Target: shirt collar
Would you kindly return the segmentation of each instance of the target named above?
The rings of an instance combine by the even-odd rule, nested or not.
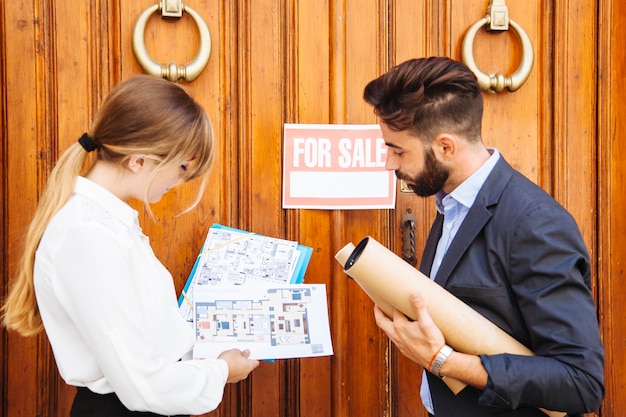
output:
[[[476,171],[449,194],[450,197],[467,208],[470,208],[473,204],[479,192],[487,178],[495,166],[500,157],[500,154],[498,150],[494,148],[488,148],[488,150],[491,154],[490,158]],[[443,214],[444,210],[444,205],[443,201],[448,195],[442,190],[435,194],[435,203],[438,211]]]
[[[138,226],[138,212],[107,189],[84,177],[78,176],[74,188],[74,193],[96,201],[110,212],[117,218],[124,223],[130,226]]]

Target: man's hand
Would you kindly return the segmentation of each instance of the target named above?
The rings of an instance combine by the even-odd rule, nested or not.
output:
[[[387,335],[397,347],[402,354],[426,369],[430,371],[431,361],[445,343],[445,339],[441,331],[434,322],[427,310],[423,299],[417,291],[410,295],[411,304],[417,320],[411,321],[401,312],[394,309],[392,318],[387,317],[379,307],[375,305],[374,312],[376,323]],[[440,370],[440,374],[447,376],[482,390],[486,387],[488,375],[480,360],[479,356],[453,352]]]
[[[385,332],[403,355],[427,369],[429,368],[429,363],[432,358],[446,342],[441,331],[433,321],[426,308],[425,302],[418,292],[415,292],[410,295],[411,304],[417,320],[411,321],[401,312],[394,308],[391,319],[376,305],[374,311],[376,322],[379,328]]]

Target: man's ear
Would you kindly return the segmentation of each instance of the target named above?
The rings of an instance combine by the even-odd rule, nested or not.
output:
[[[455,135],[447,133],[440,133],[435,139],[433,143],[433,149],[436,155],[438,155],[441,160],[448,161],[454,158],[454,157],[458,151],[458,139]]]
[[[145,161],[144,158],[139,156],[134,155],[129,158],[129,159],[127,163],[128,168],[135,173],[139,172],[143,166]]]

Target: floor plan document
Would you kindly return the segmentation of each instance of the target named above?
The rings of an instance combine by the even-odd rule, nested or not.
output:
[[[210,287],[215,290],[230,287],[247,287],[259,284],[288,284],[301,283],[312,253],[312,249],[292,241],[270,237],[217,224],[213,224],[209,230],[205,241],[179,299],[179,306],[182,316],[191,323],[194,319],[193,308],[195,293],[198,288]]]
[[[284,285],[259,285],[252,287],[236,288],[232,287],[214,288],[209,287],[197,288],[194,295],[194,327],[196,334],[196,343],[194,347],[194,359],[216,358],[223,351],[231,348],[250,349],[252,359],[281,359],[303,357],[328,356],[333,354],[328,317],[326,289],[325,284],[288,284]]]

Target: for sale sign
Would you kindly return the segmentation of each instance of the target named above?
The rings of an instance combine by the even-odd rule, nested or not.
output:
[[[394,172],[385,169],[387,150],[379,125],[360,125],[284,124],[283,198],[283,208],[336,209],[353,209],[394,208],[396,184]]]

